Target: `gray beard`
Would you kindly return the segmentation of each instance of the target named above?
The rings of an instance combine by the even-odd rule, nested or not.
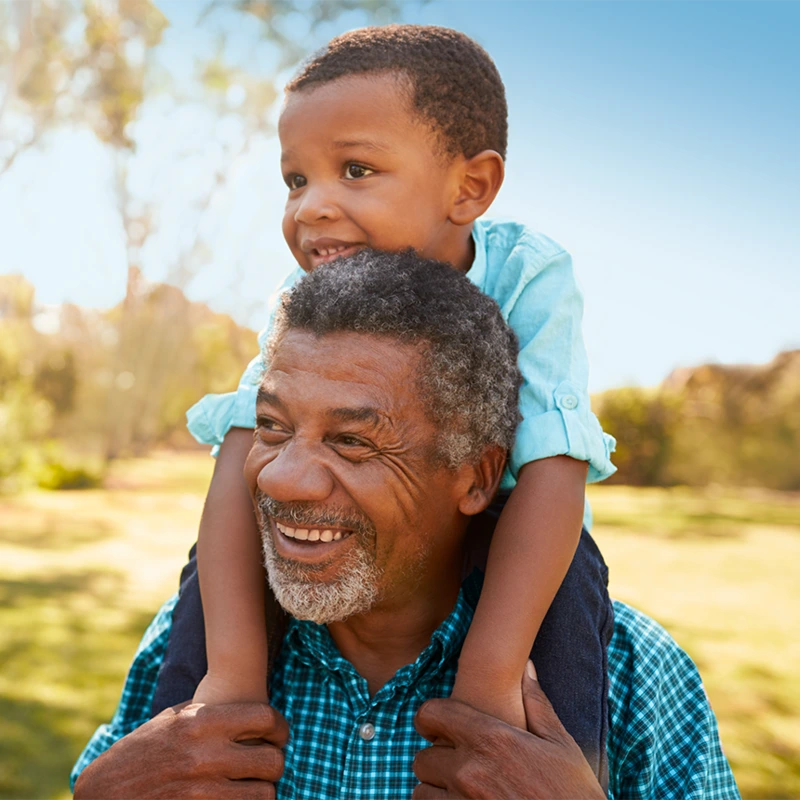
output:
[[[366,516],[330,509],[317,510],[304,503],[280,503],[261,493],[258,497],[257,513],[268,580],[278,603],[295,618],[325,624],[342,620],[369,611],[379,599],[379,586],[383,573],[376,563],[375,548],[375,528]],[[350,537],[356,537],[356,541],[339,565],[338,575],[332,582],[326,583],[316,579],[319,567],[286,559],[277,553],[268,520],[273,516],[304,526],[320,528],[341,526],[353,529]]]

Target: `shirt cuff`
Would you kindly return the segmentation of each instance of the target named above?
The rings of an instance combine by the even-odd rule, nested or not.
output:
[[[509,464],[510,474],[516,479],[521,468],[529,462],[559,455],[564,455],[589,464],[587,483],[602,481],[617,470],[609,458],[616,445],[615,439],[602,431],[599,421],[591,411],[587,396],[570,382],[564,381],[558,386],[553,395],[555,409],[526,417],[523,407],[523,419],[516,432],[515,444],[510,455]]]

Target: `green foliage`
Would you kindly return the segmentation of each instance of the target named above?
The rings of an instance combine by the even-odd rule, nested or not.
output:
[[[598,415],[604,428],[618,439],[618,447],[613,459],[619,470],[611,482],[633,485],[676,485],[703,486],[713,484],[763,487],[780,490],[800,490],[800,460],[796,457],[800,444],[800,350],[779,354],[770,364],[759,367],[729,367],[706,365],[695,369],[675,371],[657,390],[645,390],[628,388],[611,390],[595,398]]]
[[[71,306],[48,310],[47,332],[43,333],[31,287],[20,276],[3,276],[0,283],[0,329],[0,484],[8,491],[35,485],[54,489],[91,487],[100,482],[103,471],[91,462],[92,456],[109,457],[143,453],[156,445],[192,441],[185,429],[185,411],[205,393],[233,390],[244,367],[257,351],[256,334],[198,303],[192,303],[175,287],[141,281],[134,302],[103,312],[87,311]],[[65,458],[65,450],[81,453],[81,457]]]
[[[35,469],[36,484],[41,488],[49,490],[76,490],[96,488],[102,484],[103,476],[103,470],[96,465],[92,465],[86,457],[66,454],[63,446],[59,443],[51,441],[40,448],[38,462]]]
[[[664,467],[669,457],[674,430],[679,421],[679,403],[675,397],[636,388],[623,388],[603,394],[600,416],[604,429],[613,433],[617,440],[617,447],[613,460],[619,471],[620,480],[632,485],[657,485],[661,480]]]

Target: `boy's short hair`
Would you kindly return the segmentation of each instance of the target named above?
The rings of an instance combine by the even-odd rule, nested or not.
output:
[[[330,82],[347,76],[389,72],[401,73],[411,82],[411,106],[437,135],[447,155],[471,157],[484,150],[495,150],[505,161],[507,148],[507,106],[504,86],[496,66],[486,51],[463,33],[445,27],[395,24],[358,29],[336,37],[304,64],[286,88],[287,93]]]

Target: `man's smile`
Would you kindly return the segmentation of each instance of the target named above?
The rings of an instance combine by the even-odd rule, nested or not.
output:
[[[297,540],[313,542],[319,541],[324,542],[337,541],[350,535],[350,531],[332,530],[328,528],[320,530],[315,528],[313,529],[293,527],[275,521],[275,524],[279,531],[289,538],[297,539]]]
[[[299,562],[311,567],[331,564],[341,558],[358,541],[358,537],[351,536],[354,531],[334,528],[289,526],[270,517],[269,526],[277,555],[288,561]]]

